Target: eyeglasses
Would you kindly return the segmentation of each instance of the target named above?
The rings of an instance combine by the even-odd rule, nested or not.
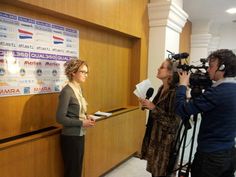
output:
[[[80,70],[79,71],[79,72],[85,75],[88,75],[88,71]]]

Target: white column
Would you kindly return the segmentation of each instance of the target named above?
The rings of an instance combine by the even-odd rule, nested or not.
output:
[[[213,51],[217,50],[219,47],[219,45],[221,41],[220,33],[219,35],[221,25],[217,24],[211,24],[210,28],[210,32],[212,35],[211,41],[210,41],[208,49],[208,54]]]
[[[200,58],[206,58],[208,54],[208,49],[211,38],[212,37],[211,34],[195,34],[191,35],[191,46],[190,59],[191,63],[195,65],[200,64]]]
[[[151,81],[156,90],[162,84],[156,77],[157,69],[163,61],[167,58],[168,54],[166,51],[167,50],[177,53],[179,52],[179,37],[185,24],[187,20],[188,16],[176,2],[182,2],[182,0],[169,1],[167,0],[152,0],[148,5],[149,25],[150,29],[149,30],[149,35],[148,68],[148,77]]]
[[[192,24],[192,28],[191,43],[190,60],[191,64],[198,65],[196,64],[200,64],[200,58],[206,58],[208,55],[208,50],[209,46],[212,36],[209,32],[210,22],[206,21],[193,21]]]
[[[220,38],[219,36],[213,36],[211,39],[208,49],[208,53],[209,53],[218,49],[219,48]]]
[[[200,59],[202,58],[206,58],[208,56],[209,48],[212,38],[212,34],[209,33],[210,25],[212,24],[208,21],[206,21],[200,20],[202,21],[194,20],[192,22],[192,27],[191,44],[190,59],[190,63],[195,66],[201,65]],[[196,151],[197,143],[197,138],[199,130],[199,127],[201,122],[201,118],[200,114],[198,114],[197,125],[196,130],[194,144],[193,149],[192,160]],[[191,122],[192,127],[188,132],[187,143],[191,142],[192,141],[191,137],[193,132],[193,128],[194,124],[193,119],[190,119],[190,124]],[[190,145],[185,148],[184,164],[185,163],[187,163],[189,159]]]

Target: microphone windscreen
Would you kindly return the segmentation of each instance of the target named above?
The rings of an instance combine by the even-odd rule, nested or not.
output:
[[[175,60],[179,59],[183,59],[188,57],[190,55],[188,53],[184,52],[185,53],[181,53],[173,55],[172,58],[177,59]]]
[[[147,91],[146,94],[146,99],[150,99],[148,98],[152,97],[154,90],[151,86]]]

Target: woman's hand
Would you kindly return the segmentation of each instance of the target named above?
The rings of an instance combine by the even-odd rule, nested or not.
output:
[[[95,120],[94,119],[90,119],[88,115],[88,119],[83,120],[83,127],[93,127],[95,124]]]
[[[93,115],[87,115],[87,119],[88,119],[95,122],[95,118],[94,120]]]
[[[155,106],[152,102],[147,99],[145,99],[139,98],[139,101],[143,108],[150,109],[148,110],[152,110],[156,107]]]

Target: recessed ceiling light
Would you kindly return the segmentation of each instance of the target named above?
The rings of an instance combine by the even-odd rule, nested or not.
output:
[[[229,8],[231,9],[227,9],[226,12],[230,14],[235,14],[236,12],[236,8]]]

